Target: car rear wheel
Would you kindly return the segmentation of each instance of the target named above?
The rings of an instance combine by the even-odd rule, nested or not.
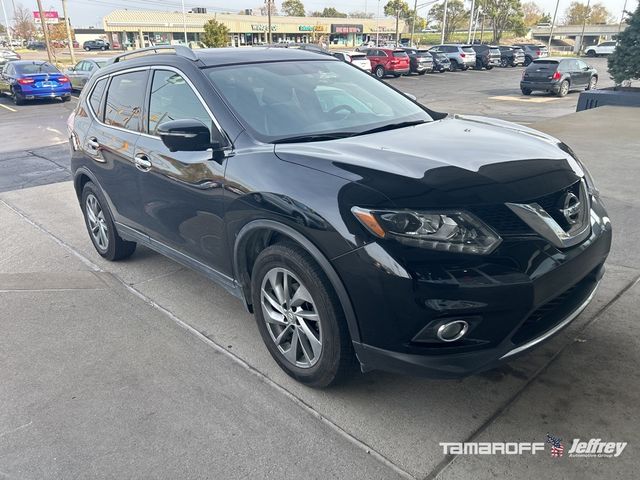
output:
[[[136,248],[136,243],[123,240],[117,233],[113,219],[108,209],[103,196],[95,184],[89,181],[85,184],[82,192],[81,205],[87,229],[91,240],[97,252],[103,257],[112,261],[123,259],[132,255]]]
[[[565,80],[561,82],[557,95],[560,97],[565,97],[569,92],[569,81]]]
[[[14,104],[17,106],[20,106],[25,104],[25,100],[23,96],[18,92],[14,90],[13,91],[12,96]]]
[[[586,86],[586,90],[591,90],[595,89],[597,84],[597,80],[598,80],[596,76],[592,76],[587,87]]]
[[[523,95],[527,96],[531,95],[532,91],[531,89],[526,88],[522,88],[521,91]]]
[[[374,72],[375,76],[380,79],[384,78],[385,74],[385,71],[383,66],[379,65],[375,68]]]
[[[586,55],[589,57],[596,57],[596,53],[595,50],[591,50],[593,49],[586,51]]]
[[[355,360],[345,319],[338,299],[323,271],[306,251],[292,243],[281,243],[270,246],[261,252],[255,262],[252,274],[252,298],[256,318],[261,335],[272,357],[287,374],[304,384],[314,387],[326,387],[346,375],[353,367]]]

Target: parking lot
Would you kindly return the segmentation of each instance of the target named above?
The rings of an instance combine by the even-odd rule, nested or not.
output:
[[[633,108],[604,108],[576,114],[577,92],[562,98],[546,95],[521,96],[518,85],[523,68],[494,69],[396,78],[386,81],[434,110],[497,117],[540,129],[567,142],[591,170],[607,205],[616,234],[607,272],[594,301],[565,331],[528,355],[489,372],[461,380],[433,380],[374,372],[355,376],[349,383],[325,390],[313,390],[294,382],[277,367],[264,347],[254,321],[237,300],[205,278],[143,247],[129,260],[110,264],[96,254],[89,240],[70,181],[65,121],[77,102],[37,102],[17,107],[7,98],[0,98],[0,323],[3,330],[0,345],[0,476],[11,478],[335,478],[485,479],[496,478],[637,478],[639,373],[638,310],[640,306],[640,254],[636,244],[640,231],[637,225],[640,138],[636,132],[640,114]],[[521,442],[545,441],[546,433],[563,437],[567,451],[573,438],[628,442],[626,450],[617,458],[552,458],[547,450],[537,455],[505,456],[444,455],[440,442],[486,441]],[[606,74],[606,59],[589,60],[602,73],[599,86],[613,85]]]

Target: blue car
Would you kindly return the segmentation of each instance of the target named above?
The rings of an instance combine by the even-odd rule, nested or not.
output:
[[[25,101],[42,98],[59,98],[63,101],[69,101],[71,96],[71,85],[69,79],[53,65],[47,62],[39,61],[21,61],[9,61],[3,68],[0,78],[0,94],[8,95],[12,97],[16,105],[22,105]]]

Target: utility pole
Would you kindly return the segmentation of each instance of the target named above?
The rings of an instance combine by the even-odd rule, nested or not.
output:
[[[49,34],[43,9],[41,0],[37,0],[37,4],[40,18],[41,26],[43,31],[48,58],[49,63],[53,64],[53,57],[49,38]]]
[[[272,14],[271,10],[272,0],[266,0],[267,7],[268,21],[268,27],[267,38],[268,44],[272,44],[272,35],[271,28],[272,30],[271,18],[271,14]]]
[[[559,1],[561,0],[557,0],[556,4],[553,18],[550,29],[550,33],[549,37],[548,44],[549,55],[551,55],[551,46],[556,19],[559,6]]]
[[[587,20],[590,16],[590,0],[587,0],[587,3],[585,16],[583,22],[581,33],[579,49],[577,53],[579,53],[583,50],[584,44],[584,34]]]
[[[67,0],[62,0],[63,13],[65,20],[66,29],[68,45],[70,55],[71,59],[73,65],[77,64],[76,63],[75,55],[73,47],[73,41],[71,33],[70,21],[67,12]]]
[[[415,31],[415,24],[417,17],[417,0],[415,0],[414,3],[412,26],[410,38],[410,46],[413,46],[413,39]]]
[[[469,24],[468,33],[468,38],[467,43],[471,43],[471,37],[472,27],[474,22],[475,0],[472,0],[471,7]]]
[[[442,27],[441,38],[441,44],[444,44],[445,40],[445,31],[447,18],[448,0],[445,0],[444,4],[443,13]]]
[[[627,0],[625,0],[622,12],[621,17],[619,24],[618,31],[618,36],[621,30],[622,24],[624,20],[627,4]]]
[[[6,30],[9,40],[9,48],[13,48],[12,46],[12,42],[11,29],[10,25],[6,11],[4,0],[0,0],[1,3],[6,25]]]
[[[184,41],[186,46],[188,46],[187,31],[186,22],[186,18],[185,5],[184,0],[182,0],[181,5],[182,3],[182,13],[183,21]],[[144,44],[142,46],[144,49]]]
[[[380,46],[379,45],[379,27],[380,7],[380,0],[378,0],[377,5],[376,25],[376,47]]]

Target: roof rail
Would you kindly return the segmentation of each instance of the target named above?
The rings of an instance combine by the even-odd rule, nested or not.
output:
[[[165,50],[174,51],[176,55],[186,58],[193,61],[198,61],[199,59],[191,49],[182,45],[164,45],[160,46],[153,46],[127,52],[116,56],[111,59],[111,63],[116,63],[120,62],[129,56],[143,53],[151,52],[158,54],[163,54]]]

